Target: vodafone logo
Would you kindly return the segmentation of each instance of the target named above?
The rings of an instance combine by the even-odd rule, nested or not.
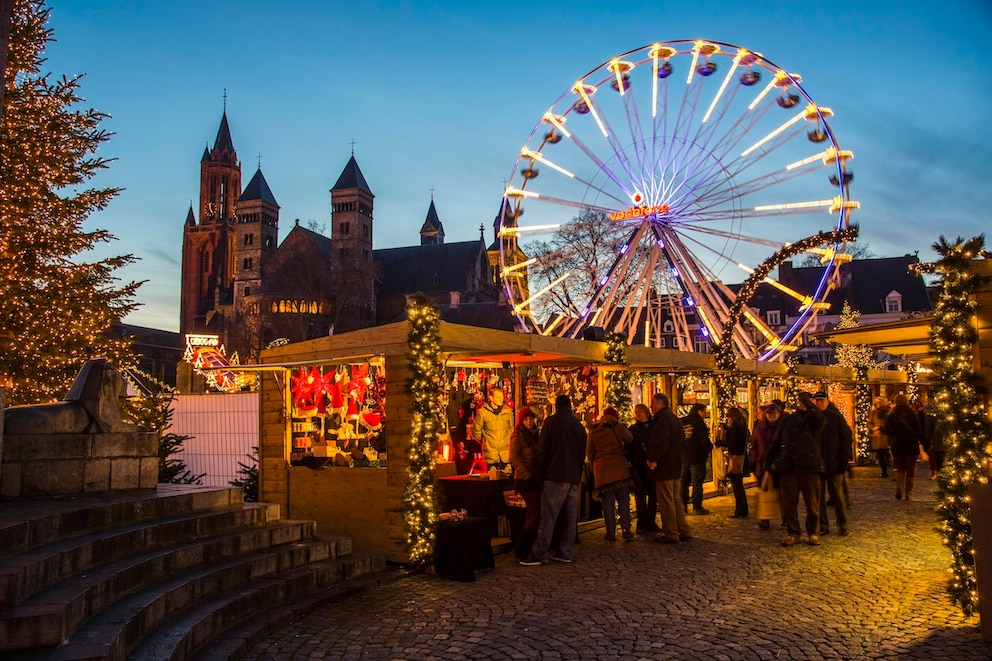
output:
[[[623,211],[613,212],[609,213],[610,220],[614,222],[625,220],[644,218],[652,216],[656,216],[668,213],[670,209],[668,203],[656,206],[648,206],[641,204],[639,205],[635,199],[635,205]],[[635,194],[636,198],[640,194]]]

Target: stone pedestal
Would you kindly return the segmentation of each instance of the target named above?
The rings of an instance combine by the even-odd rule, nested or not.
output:
[[[155,434],[150,432],[118,432],[120,433],[7,435],[3,439],[3,460],[0,466],[0,495],[7,497],[59,496],[64,495],[156,488],[158,475],[158,442]]]

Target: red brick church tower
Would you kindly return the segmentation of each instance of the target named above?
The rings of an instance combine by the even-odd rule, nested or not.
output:
[[[224,334],[225,328],[213,328],[209,313],[224,304],[231,296],[235,274],[236,222],[236,203],[241,193],[241,168],[233,143],[225,111],[212,149],[205,148],[200,165],[199,223],[195,217],[191,206],[184,226],[182,259],[180,315],[180,333],[183,338],[190,333]]]

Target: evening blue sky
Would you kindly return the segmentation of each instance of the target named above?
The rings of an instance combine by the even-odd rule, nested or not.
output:
[[[182,228],[190,203],[198,207],[200,156],[215,137],[227,89],[227,112],[245,186],[259,163],[281,208],[280,240],[297,220],[330,225],[330,189],[353,150],[375,196],[375,248],[414,245],[433,194],[449,242],[475,239],[484,224],[488,243],[503,188],[522,145],[545,110],[577,79],[614,56],[657,41],[700,38],[748,48],[803,79],[803,87],[818,104],[833,109],[832,126],[842,149],[854,151],[852,197],[863,205],[852,218],[877,257],[918,252],[923,260],[934,257],[930,247],[940,235],[969,237],[988,231],[992,198],[992,66],[987,48],[992,32],[992,2],[965,0],[949,4],[896,0],[815,2],[537,2],[257,2],[232,0],[152,2],[50,0],[55,37],[44,70],[58,76],[86,73],[81,89],[87,105],[112,116],[102,126],[115,134],[99,154],[117,159],[95,183],[125,188],[107,209],[92,216],[87,227],[108,229],[118,238],[104,254],[130,252],[140,258],[122,277],[148,281],[138,293],[143,306],[126,321],[176,331],[178,324]]]

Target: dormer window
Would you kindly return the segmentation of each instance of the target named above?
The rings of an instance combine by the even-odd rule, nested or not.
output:
[[[781,310],[770,310],[766,312],[766,317],[767,323],[771,326],[777,326],[781,325]]]
[[[893,289],[885,298],[885,311],[890,313],[903,311],[902,304],[902,295]]]

